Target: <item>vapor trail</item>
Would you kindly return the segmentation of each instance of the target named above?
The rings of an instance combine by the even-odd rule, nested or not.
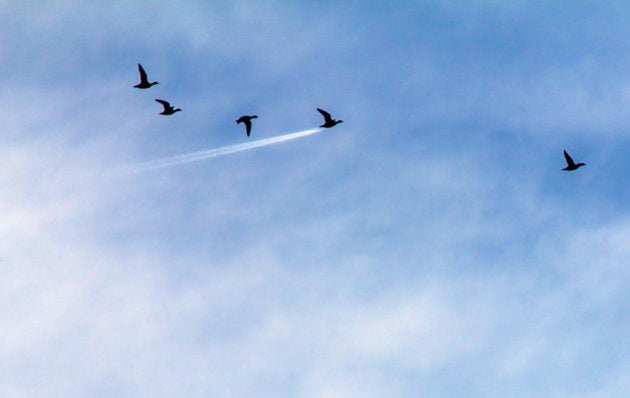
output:
[[[136,167],[133,172],[138,173],[151,170],[169,167],[182,164],[194,162],[235,153],[249,150],[260,147],[283,142],[311,135],[323,130],[320,128],[315,128],[260,140],[240,144],[232,145],[196,152],[169,157],[147,162]]]

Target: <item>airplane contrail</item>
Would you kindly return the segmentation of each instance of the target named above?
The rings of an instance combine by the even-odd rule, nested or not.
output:
[[[226,155],[249,150],[260,147],[270,145],[287,141],[311,135],[323,131],[320,127],[282,135],[240,144],[226,146],[185,154],[150,161],[140,165],[133,170],[134,173],[137,173],[189,163]]]

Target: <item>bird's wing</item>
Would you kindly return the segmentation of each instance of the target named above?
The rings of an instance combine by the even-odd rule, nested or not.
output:
[[[165,107],[165,109],[170,107],[170,103],[164,100],[159,99],[155,99],[155,101],[161,104]]]
[[[563,153],[566,161],[569,166],[571,166],[575,165],[574,161],[573,160],[569,154],[564,149]]]
[[[320,112],[324,117],[326,121],[331,120],[331,115],[326,111],[322,109],[318,108],[316,108],[318,112]]]
[[[138,69],[140,74],[140,78],[142,82],[147,81],[147,75],[144,69],[141,65],[142,64],[138,64]]]
[[[244,122],[246,129],[247,136],[249,136],[251,131],[252,124],[250,120],[249,119],[245,119]]]

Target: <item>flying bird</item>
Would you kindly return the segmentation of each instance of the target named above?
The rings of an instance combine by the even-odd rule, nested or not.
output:
[[[165,115],[171,115],[182,110],[179,108],[174,108],[174,107],[170,105],[170,103],[164,100],[159,99],[155,99],[155,101],[163,105],[164,109],[160,114]]]
[[[140,83],[134,86],[136,88],[142,89],[146,89],[152,87],[152,86],[160,83],[156,82],[149,82],[145,71],[141,64],[138,64],[138,68],[140,76]]]
[[[321,113],[325,119],[325,123],[319,126],[320,127],[326,128],[330,128],[334,126],[339,123],[343,123],[343,120],[336,120],[331,117],[330,113],[322,109],[318,108],[317,107],[317,111]]]
[[[241,122],[245,124],[247,136],[249,137],[250,135],[252,125],[251,120],[259,117],[257,115],[247,116],[249,115],[245,115],[243,116],[242,116],[238,119],[236,121],[237,124],[241,123]]]
[[[563,152],[565,159],[567,163],[567,167],[562,169],[562,170],[567,171],[572,171],[577,169],[580,167],[585,165],[586,164],[581,162],[576,164],[568,153],[567,153],[565,149]]]

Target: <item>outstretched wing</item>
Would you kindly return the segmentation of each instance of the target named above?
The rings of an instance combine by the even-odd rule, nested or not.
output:
[[[167,109],[171,107],[170,103],[164,100],[159,99],[155,99],[155,101],[163,105],[165,109]]]
[[[245,119],[244,122],[246,129],[247,136],[249,137],[250,135],[252,124],[250,119]]]
[[[141,82],[147,82],[147,75],[144,69],[141,64],[138,64],[138,68],[140,75]]]
[[[332,119],[330,114],[326,111],[322,109],[318,108],[316,108],[318,112],[320,112],[322,114],[326,121],[330,121]]]
[[[575,164],[573,160],[570,155],[565,151],[567,150],[563,150],[563,153],[566,161],[569,166],[575,166]]]

